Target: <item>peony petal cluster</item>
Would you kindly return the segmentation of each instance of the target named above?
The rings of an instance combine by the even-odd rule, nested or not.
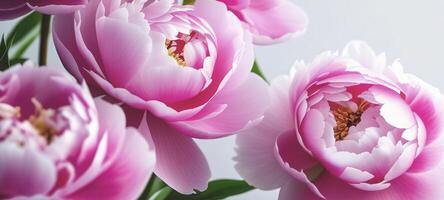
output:
[[[207,139],[220,138],[255,125],[262,119],[268,100],[268,88],[266,83],[259,77],[250,72],[254,61],[252,38],[249,32],[244,31],[241,23],[233,13],[229,12],[223,3],[215,1],[199,0],[192,6],[175,5],[173,0],[132,1],[128,2],[120,0],[91,0],[86,7],[72,14],[56,16],[54,22],[54,40],[57,51],[65,67],[77,78],[87,80],[94,95],[106,95],[110,101],[119,103],[124,107],[129,124],[140,129],[148,141],[152,141],[155,146],[157,158],[155,173],[165,182],[179,192],[189,194],[196,190],[205,190],[210,176],[209,166],[203,154],[194,141],[194,138]]]
[[[225,3],[229,9],[231,11],[243,22],[245,27],[254,35],[254,44],[265,45],[281,42],[289,38],[303,34],[307,28],[308,22],[308,18],[305,12],[298,6],[289,0],[217,0]]]
[[[125,117],[123,111],[118,107],[99,99],[93,100],[86,86],[80,86],[74,80],[55,68],[48,67],[40,68],[33,67],[31,63],[25,63],[24,66],[16,66],[0,75],[0,199],[94,199],[98,196],[107,199],[136,199],[143,190],[154,168],[155,158],[154,152],[136,129],[125,127]],[[142,151],[145,156],[139,156]]]
[[[2,0],[0,3],[0,20],[5,20],[17,18],[30,12],[33,10],[46,14],[60,14],[72,12],[84,6],[89,0]]]
[[[443,135],[444,117],[443,96],[438,90],[412,75],[403,72],[402,66],[397,60],[388,66],[384,53],[378,55],[364,42],[351,42],[344,50],[342,54],[328,52],[319,56],[308,66],[303,63],[297,63],[291,76],[283,76],[275,80],[272,85],[272,103],[265,115],[263,122],[256,128],[239,135],[237,139],[238,151],[236,169],[247,182],[261,189],[268,190],[280,188],[279,200],[305,199],[362,199],[366,200],[387,199],[442,199],[444,193],[442,186],[444,178],[443,169],[444,139]]]

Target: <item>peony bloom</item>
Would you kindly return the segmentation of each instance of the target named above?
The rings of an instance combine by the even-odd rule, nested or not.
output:
[[[196,2],[195,6],[182,6],[166,0],[124,2],[120,0],[109,1],[93,0],[84,8],[71,15],[57,16],[54,21],[54,39],[57,50],[66,68],[79,79],[85,78],[97,95],[106,94],[116,102],[123,103],[129,123],[143,131],[147,139],[154,142],[157,158],[155,173],[178,192],[190,194],[197,190],[205,190],[210,174],[208,162],[192,138],[210,139],[226,136],[254,125],[261,119],[268,99],[268,90],[265,82],[250,72],[253,62],[253,51],[250,33],[244,31],[239,20],[220,2],[203,0]]]
[[[293,75],[279,78],[272,83],[272,102],[262,123],[254,129],[238,136],[237,140],[238,150],[236,169],[247,182],[261,189],[267,190],[280,188],[280,200],[305,199],[362,199],[366,200],[387,199],[424,199],[439,200],[444,196],[442,188],[444,177],[442,160],[444,151],[443,142],[444,99],[438,90],[409,74],[404,73],[398,61],[387,67],[385,54],[377,55],[364,43],[354,42],[347,46],[342,55],[327,53],[321,55],[308,67],[302,63],[296,64],[298,68]]]
[[[72,79],[54,68],[33,68],[31,64],[27,63],[23,66],[17,66],[0,74],[0,199],[21,199],[25,198],[42,199],[94,199],[99,196],[105,199],[136,199],[142,191],[150,176],[153,168],[155,159],[154,150],[150,150],[142,135],[133,128],[125,129],[125,117],[123,111],[118,107],[99,99],[93,101],[86,87],[81,87]]]
[[[88,0],[1,0],[0,5],[0,20],[4,20],[16,18],[21,16],[33,10],[47,14],[59,14],[71,12],[80,8],[85,4],[86,4]]]
[[[254,41],[256,44],[263,45],[276,43],[297,35],[304,33],[308,24],[308,17],[302,9],[289,0],[217,0],[225,3],[229,9],[231,11],[243,22],[247,29],[251,31],[254,37]]]

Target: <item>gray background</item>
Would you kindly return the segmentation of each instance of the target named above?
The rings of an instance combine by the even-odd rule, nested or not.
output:
[[[256,48],[257,58],[268,79],[287,73],[295,60],[304,60],[309,63],[318,54],[326,50],[341,50],[347,42],[354,39],[365,40],[379,52],[386,52],[390,61],[399,57],[405,68],[405,71],[416,75],[442,90],[444,86],[443,70],[444,64],[444,0],[429,0],[425,1],[407,0],[293,0],[306,10],[310,19],[309,29],[305,35],[282,44]],[[223,178],[239,178],[233,167],[234,163],[231,159],[234,155],[234,136],[222,139],[209,141],[198,141],[207,156],[211,166],[214,179]],[[278,192],[274,191],[270,192],[255,191],[230,199],[243,200],[276,199]],[[51,44],[49,64],[61,65]],[[0,33],[9,31],[14,22],[0,22]],[[27,52],[27,56],[36,61],[37,45],[35,45]]]

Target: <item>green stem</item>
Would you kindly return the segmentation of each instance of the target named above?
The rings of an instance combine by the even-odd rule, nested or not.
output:
[[[51,16],[49,15],[43,15],[42,17],[40,33],[40,37],[39,56],[39,64],[40,66],[45,65],[47,64],[48,44],[49,39],[50,27]]]
[[[155,175],[153,174],[149,181],[149,182],[145,189],[141,195],[138,199],[141,200],[147,200],[152,196],[158,191],[165,187],[166,185],[164,182]]]
[[[195,0],[184,0],[183,3],[183,5],[190,5],[194,4]]]

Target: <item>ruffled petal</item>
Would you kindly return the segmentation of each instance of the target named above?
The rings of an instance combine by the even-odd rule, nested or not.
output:
[[[173,124],[181,129],[186,134],[192,137],[203,138],[214,138],[226,136],[242,130],[250,126],[262,118],[264,111],[269,103],[269,98],[268,87],[262,79],[256,75],[251,74],[246,82],[238,87],[227,87],[220,91],[210,102],[207,106],[218,105],[226,105],[226,108],[218,115],[212,118],[194,121],[186,121],[174,123]]]
[[[154,150],[150,149],[144,139],[136,129],[127,129],[124,140],[122,141],[123,145],[118,153],[112,157],[112,160],[108,162],[109,167],[91,182],[83,187],[83,188],[66,197],[76,199],[87,199],[93,197],[99,197],[109,199],[136,199],[143,190],[149,179],[153,170],[155,161],[155,155]]]
[[[177,191],[184,194],[192,194],[196,190],[202,191],[206,190],[208,181],[210,177],[210,170],[205,157],[195,142],[191,138],[184,136],[179,132],[164,122],[148,113],[147,116],[147,121],[150,133],[143,133],[146,134],[150,134],[154,143],[156,151],[157,159],[155,170],[156,175],[160,177],[164,182]]]
[[[233,159],[237,162],[235,167],[239,174],[250,184],[264,190],[269,190],[277,188],[282,185],[291,180],[291,176],[277,161],[275,155],[275,148],[276,141],[279,136],[287,131],[294,129],[290,108],[289,96],[288,96],[290,81],[288,76],[282,76],[272,81],[271,98],[270,106],[265,113],[263,121],[257,126],[238,134],[236,141],[237,145],[237,156]]]
[[[304,33],[308,24],[308,18],[304,11],[300,7],[296,6],[293,2],[289,1],[281,1],[278,5],[268,8],[264,8],[250,7],[246,9],[241,11],[243,16],[250,27],[254,36],[254,42],[257,44],[262,44],[262,45],[274,43],[284,40],[292,36]]]

